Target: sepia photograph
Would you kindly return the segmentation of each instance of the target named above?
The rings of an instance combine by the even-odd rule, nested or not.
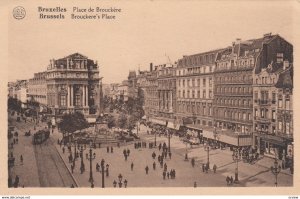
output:
[[[1,171],[6,174],[0,185],[11,193],[15,190],[37,188],[41,195],[47,194],[49,188],[64,188],[65,193],[74,194],[73,190],[84,188],[91,191],[107,188],[112,194],[122,190],[137,188],[168,189],[168,195],[177,189],[191,190],[196,194],[209,189],[211,195],[220,190],[224,194],[244,188],[251,194],[258,194],[254,191],[257,187],[261,195],[266,189],[270,195],[282,188],[293,194],[298,185],[296,161],[294,129],[296,129],[294,83],[294,63],[296,43],[296,16],[299,12],[299,1],[244,1],[79,1],[11,2],[4,6],[7,11],[7,65],[2,66],[5,72],[1,101],[4,106],[2,113],[8,122],[3,123],[7,132],[1,134],[3,146],[1,152],[5,163]],[[149,195],[152,189],[146,189]]]

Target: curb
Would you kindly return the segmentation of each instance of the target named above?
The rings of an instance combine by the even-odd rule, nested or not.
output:
[[[61,159],[63,163],[67,169],[72,178],[75,183],[75,186],[78,187],[79,187],[79,184],[75,178],[66,164],[62,157],[57,148],[55,144],[56,143],[53,143],[53,140],[51,140],[54,145],[55,145],[54,148],[55,146],[56,151]]]

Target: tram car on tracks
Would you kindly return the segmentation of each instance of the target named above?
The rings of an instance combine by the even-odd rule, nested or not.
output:
[[[50,131],[48,129],[46,130],[40,130],[35,133],[34,133],[33,137],[33,141],[32,142],[34,145],[41,144],[48,139],[50,135]]]

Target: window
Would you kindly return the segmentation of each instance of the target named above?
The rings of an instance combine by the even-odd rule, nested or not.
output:
[[[178,85],[181,86],[181,80],[179,80]]]
[[[248,113],[248,120],[251,121],[252,120],[251,115],[251,113]]]
[[[209,98],[212,98],[212,92],[213,91],[209,90]]]
[[[185,98],[185,91],[183,91],[183,98]]]
[[[192,79],[192,85],[194,88],[195,84],[195,79]]]
[[[206,98],[206,92],[207,91],[203,90],[203,98]]]
[[[282,108],[282,99],[279,99],[278,102],[278,107],[281,108]]]
[[[187,98],[190,98],[190,91],[188,89],[187,94]]]
[[[278,123],[278,128],[281,132],[282,128],[282,122],[280,120]]]
[[[197,80],[197,85],[200,86],[200,79]]]
[[[257,100],[258,98],[258,94],[257,90],[254,94],[254,99]]]
[[[66,106],[66,95],[60,95],[60,105],[62,106]]]
[[[283,53],[277,53],[277,63],[282,63],[283,61]]]
[[[265,114],[264,109],[261,109],[261,118],[264,118]]]
[[[195,91],[193,89],[192,94],[192,98],[195,98]]]
[[[209,78],[209,86],[212,86],[212,78]]]
[[[243,120],[246,120],[246,113],[243,113]]]
[[[185,86],[185,80],[183,80],[182,84],[183,82],[183,86]]]
[[[178,91],[178,96],[180,99],[181,95],[181,91]]]
[[[200,91],[197,91],[197,97],[200,98],[201,98],[200,93]]]
[[[187,85],[189,88],[190,84],[190,80],[187,80]]]
[[[81,106],[81,98],[79,94],[75,95],[75,106]]]
[[[204,77],[203,81],[203,85],[205,88],[206,84],[206,79]]]
[[[291,100],[287,99],[285,101],[285,109],[289,110],[290,108],[290,101]]]
[[[276,110],[272,110],[272,121],[274,122],[276,119]]]
[[[275,104],[276,102],[276,93],[274,91],[272,94],[272,104]]]

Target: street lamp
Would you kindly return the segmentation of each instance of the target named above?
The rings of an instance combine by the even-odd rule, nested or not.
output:
[[[93,183],[93,179],[92,166],[92,159],[93,161],[96,157],[96,154],[94,153],[92,153],[92,145],[90,145],[89,156],[87,158],[90,162],[90,173],[89,182]]]
[[[83,173],[85,169],[84,168],[83,155],[83,150],[84,150],[82,145],[80,150],[81,164],[80,168],[81,172],[81,175]]]
[[[170,132],[171,131],[167,130],[168,136],[168,152],[170,153],[171,152],[170,143]]]
[[[119,181],[119,186],[121,189],[122,185],[122,179],[123,177],[120,173],[118,177]]]
[[[77,145],[76,147],[77,143],[77,140],[75,140],[74,143],[74,153],[73,164],[75,167],[75,162],[77,158],[76,149]]]
[[[278,165],[278,162],[276,157],[275,159],[274,166],[270,166],[272,167],[270,168],[272,173],[275,175],[275,184],[276,188],[278,183],[277,182],[277,177],[281,170],[281,166]]]
[[[204,150],[207,151],[207,168],[209,168],[209,155],[210,147],[208,143],[209,142],[207,142],[204,147]]]
[[[104,179],[104,169],[105,165],[104,167],[105,162],[103,158],[101,161],[101,166],[102,180],[102,188],[105,188]]]
[[[232,157],[233,159],[236,163],[235,176],[235,180],[233,180],[237,183],[239,181],[238,178],[238,163],[241,158],[241,153],[240,155],[239,149],[237,149],[233,151]]]

